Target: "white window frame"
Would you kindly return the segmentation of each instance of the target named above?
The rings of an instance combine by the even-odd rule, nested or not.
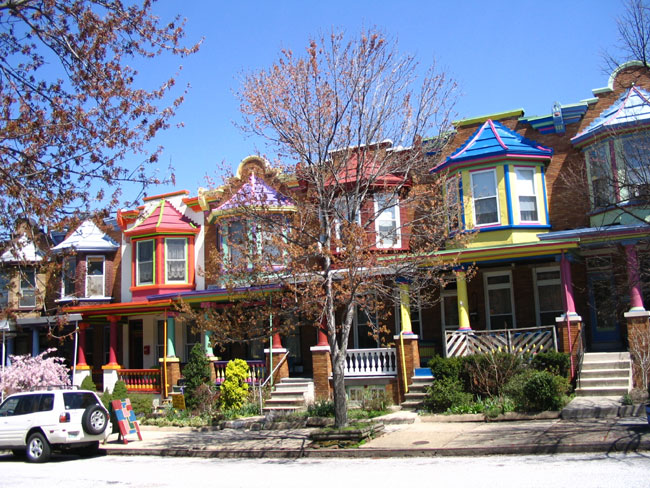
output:
[[[373,197],[375,219],[376,247],[379,249],[393,249],[402,247],[400,209],[398,196],[394,194],[380,193],[375,193]],[[380,226],[382,222],[389,222],[394,225],[393,235],[390,237],[383,237],[380,233]],[[382,218],[389,214],[390,209],[394,209],[395,218]],[[387,245],[383,242],[393,240],[392,245]]]
[[[61,280],[61,289],[60,294],[61,298],[71,297],[75,297],[76,283],[76,272],[77,262],[76,257],[72,256],[68,256],[63,259],[62,267]],[[73,291],[70,295],[65,293],[66,287],[66,280],[71,277]],[[66,272],[71,262],[73,264],[72,269],[72,276]]]
[[[490,168],[490,169],[474,171],[470,172],[470,178],[472,190],[472,202],[474,225],[476,227],[482,227],[499,225],[501,223],[500,216],[500,211],[499,192],[497,174],[496,168]],[[496,202],[496,210],[497,220],[493,222],[488,222],[479,224],[477,219],[476,204],[477,201],[491,199],[494,198]],[[477,175],[486,173],[491,173],[493,178],[494,186],[494,195],[478,198],[475,197],[474,184],[474,177]]]
[[[543,286],[556,285],[561,287],[561,276],[555,279],[546,279],[540,280],[538,277],[538,273],[549,272],[560,272],[560,265],[552,265],[550,266],[545,266],[535,267],[532,269],[534,286],[535,292],[534,296],[535,300],[536,324],[538,326],[542,326],[541,313],[539,295],[539,286]],[[563,313],[560,309],[558,316]],[[560,308],[564,308],[562,304]],[[550,311],[544,311],[545,313]],[[550,323],[545,325],[551,325]]]
[[[535,167],[515,166],[515,172],[519,211],[519,216],[520,222],[533,223],[538,223],[540,220],[540,212],[539,210],[537,190],[536,177],[537,172]],[[536,219],[524,219],[521,201],[522,197],[532,197],[534,200]],[[524,173],[532,173],[532,181],[533,193],[529,194],[523,193],[520,184],[519,186],[520,178],[520,174]]]
[[[484,288],[484,294],[486,318],[486,326],[487,330],[492,330],[490,308],[489,291],[501,289],[509,289],[509,293],[511,306],[512,324],[512,329],[517,328],[516,320],[516,316],[513,286],[513,278],[511,270],[503,270],[499,271],[483,272]],[[508,283],[489,284],[488,282],[490,277],[499,276],[505,276],[506,274],[509,278]]]
[[[136,286],[144,286],[151,285],[155,284],[156,278],[156,269],[155,265],[156,259],[156,243],[154,239],[146,239],[142,240],[136,241]],[[152,247],[152,257],[151,261],[152,271],[152,277],[151,281],[143,282],[141,281],[140,272],[140,263],[149,263],[149,261],[142,262],[140,259],[140,245],[145,243],[151,243]]]
[[[105,256],[99,255],[90,255],[86,257],[85,297],[105,297],[105,279],[106,275],[105,260]],[[93,277],[98,277],[101,276],[101,294],[89,295],[89,280]],[[90,275],[88,271],[89,271],[89,265],[90,261],[97,261],[101,260],[102,266],[102,275]]]
[[[188,238],[184,237],[178,238],[164,238],[165,260],[165,283],[188,283],[188,249],[189,247]],[[169,252],[168,243],[172,241],[182,241],[184,244],[184,255],[183,259],[171,259],[169,256]],[[169,275],[168,262],[180,262],[181,260],[184,264],[184,277],[181,279],[170,279]]]

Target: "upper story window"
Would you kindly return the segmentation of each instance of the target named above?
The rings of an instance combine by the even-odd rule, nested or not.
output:
[[[589,171],[591,195],[592,203],[594,207],[601,207],[606,206],[613,202],[613,184],[611,174],[611,164],[609,156],[609,142],[604,142],[590,149],[586,154]]]
[[[165,238],[166,256],[166,282],[187,282],[187,239],[183,238]]]
[[[375,217],[376,247],[381,248],[397,248],[401,247],[400,217],[398,199],[395,194],[378,193],[374,195]]]
[[[136,259],[137,262],[136,267],[136,285],[149,285],[154,283],[154,240],[146,240],[144,241],[137,241],[136,254],[137,254]]]
[[[638,135],[624,138],[620,140],[620,157],[616,160],[623,159],[620,170],[622,174],[621,189],[621,196],[623,200],[630,200],[636,198],[650,196],[650,162],[648,158],[650,143],[648,135]]]
[[[518,197],[521,222],[538,222],[537,197],[535,183],[535,168],[515,168],[517,193]]]
[[[497,186],[496,174],[496,170],[490,169],[491,170],[475,171],[471,173],[472,190],[474,210],[474,218],[476,226],[495,224],[499,224],[499,210]]]
[[[19,307],[32,308],[36,306],[36,298],[35,294],[36,284],[35,277],[36,274],[34,269],[24,269],[20,271],[20,294]]]
[[[229,220],[224,226],[224,234],[222,244],[228,261],[231,266],[239,266],[243,264],[244,257],[246,254],[246,247],[248,244],[247,229],[245,223],[241,220]]]
[[[64,297],[70,297],[75,295],[76,260],[76,258],[72,257],[66,257],[63,262],[62,271],[61,296]]]
[[[8,307],[9,302],[9,294],[10,278],[4,271],[0,271],[0,308]]]
[[[104,256],[88,256],[86,260],[86,297],[105,297],[105,261]]]

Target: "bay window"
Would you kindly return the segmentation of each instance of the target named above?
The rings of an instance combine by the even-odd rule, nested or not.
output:
[[[611,175],[611,165],[609,157],[609,143],[605,142],[594,147],[586,152],[589,172],[592,204],[595,208],[606,206],[613,202],[613,183]]]
[[[88,256],[86,260],[86,297],[105,297],[105,292],[104,287],[105,287],[104,256]]]
[[[517,193],[518,197],[521,222],[534,222],[538,221],[537,199],[535,184],[535,168],[515,168]]]
[[[474,221],[477,226],[495,224],[499,224],[499,209],[497,187],[496,172],[493,168],[489,170],[471,172],[472,191],[474,210]]]
[[[35,294],[36,282],[35,283],[36,274],[34,269],[25,269],[20,271],[20,294],[19,307],[24,308],[32,308],[36,306],[36,298]]]
[[[136,280],[137,285],[150,285],[154,283],[154,240],[145,240],[143,241],[138,241],[136,251],[137,254],[136,259],[137,263],[136,268],[137,279]]]
[[[397,196],[393,194],[379,193],[374,195],[375,217],[376,247],[381,248],[397,248],[401,247],[400,219],[398,200]]]
[[[185,283],[187,280],[187,239],[183,238],[167,238],[165,241],[166,267],[166,282],[180,282]]]

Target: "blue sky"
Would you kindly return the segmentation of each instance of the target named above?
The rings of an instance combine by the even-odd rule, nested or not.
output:
[[[433,60],[456,80],[460,87],[456,119],[523,108],[526,115],[544,115],[550,113],[553,102],[574,103],[592,96],[592,89],[606,86],[608,78],[601,52],[616,47],[617,37],[615,18],[623,13],[623,4],[617,0],[477,1],[398,1],[333,0],[326,2],[292,1],[178,1],[162,0],[154,8],[163,19],[171,19],[175,13],[187,18],[188,41],[204,40],[198,53],[180,61],[183,67],[178,80],[179,85],[190,84],[190,89],[176,119],[185,126],[162,132],[156,142],[165,147],[161,160],[161,172],[170,163],[175,168],[177,185],[151,189],[149,195],[185,188],[195,195],[199,186],[206,186],[205,175],[215,175],[223,165],[234,167],[246,156],[257,152],[272,155],[262,141],[249,138],[232,124],[241,119],[234,91],[238,90],[240,73],[269,67],[284,47],[302,53],[310,37],[337,28],[356,35],[363,28],[375,26],[399,40],[400,52],[415,54],[422,65],[428,65]],[[172,73],[179,60],[156,60],[156,68],[144,74],[152,77]]]

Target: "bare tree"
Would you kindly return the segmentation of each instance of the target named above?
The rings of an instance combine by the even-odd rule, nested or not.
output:
[[[226,186],[224,199],[256,193],[238,191],[247,183],[255,185],[261,175],[282,193],[284,213],[277,211],[278,203],[245,196],[238,206],[241,218],[254,228],[258,245],[245,244],[239,251],[221,254],[222,283],[256,286],[273,283],[281,284],[284,294],[273,302],[282,314],[308,322],[326,332],[331,354],[337,427],[348,422],[343,368],[355,314],[366,315],[369,337],[380,341],[389,311],[388,303],[395,299],[397,277],[424,295],[446,279],[455,259],[453,253],[443,262],[437,253],[449,239],[452,226],[445,203],[445,177],[427,175],[444,145],[455,85],[432,66],[416,87],[418,66],[413,57],[399,55],[396,43],[371,30],[350,41],[338,33],[311,40],[304,56],[284,51],[270,69],[245,75],[239,95],[245,130],[265,137],[281,160],[291,162],[250,177],[245,175]],[[229,234],[228,248],[242,243]],[[289,189],[284,184],[288,181],[297,182]],[[436,138],[422,139],[430,134],[440,134]]]

